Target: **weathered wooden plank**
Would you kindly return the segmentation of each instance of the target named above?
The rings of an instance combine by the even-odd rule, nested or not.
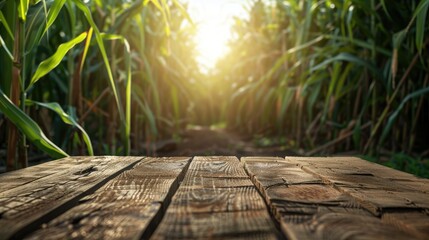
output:
[[[248,176],[243,168],[242,164],[238,160],[236,157],[195,157],[189,169],[191,174],[187,174],[185,180],[188,179],[194,180],[193,179],[198,176],[220,178],[224,177],[225,178],[248,178]]]
[[[394,208],[398,209],[402,208],[407,209],[429,209],[429,197],[428,190],[429,180],[425,179],[420,179],[410,174],[402,172],[356,158],[350,157],[316,158],[292,157],[286,157],[288,162],[297,164],[307,171],[319,176],[325,182],[334,186],[341,191],[348,194],[357,200],[364,207],[376,215],[380,215],[385,210]]]
[[[92,194],[87,196],[79,202],[80,204],[61,215],[47,224],[41,229],[28,236],[29,239],[65,239],[70,237],[74,238],[101,239],[138,239],[149,236],[159,221],[174,192],[177,188],[179,183],[182,179],[190,160],[188,157],[177,157],[175,158],[147,158],[135,165],[132,169],[125,171]]]
[[[419,239],[428,239],[429,233],[429,217],[427,212],[413,211],[403,211],[401,212],[390,212],[382,214],[382,221],[386,222],[404,231],[409,232]]]
[[[165,216],[151,239],[190,239],[194,238],[205,239],[229,238],[234,239],[276,239],[278,235],[275,226],[270,217],[263,200],[251,182],[239,160],[234,157],[196,157],[192,162],[186,175],[177,192],[174,196]]]
[[[318,173],[323,175],[323,170],[331,170],[336,173],[340,174],[341,173],[346,174],[367,175],[371,174],[371,175],[379,177],[389,179],[404,180],[420,180],[416,176],[377,164],[354,157],[286,157],[286,161],[287,160],[292,163],[298,164],[303,167],[308,167]]]
[[[73,161],[70,160],[70,158],[65,158],[53,161],[27,168],[1,174],[0,177],[0,193],[23,185],[28,184],[34,181],[51,175],[68,169],[72,167],[76,167],[77,165],[81,165],[91,161],[91,158],[79,157],[73,157]]]
[[[177,212],[188,211],[194,213],[205,213],[226,212],[230,212],[258,210],[264,210],[266,207],[259,194],[255,189],[254,186],[248,187],[234,187],[226,188],[224,187],[220,188],[216,187],[212,188],[198,188],[196,189],[191,187],[187,188],[183,188],[176,195],[175,201],[171,204],[169,212]]]
[[[371,239],[414,239],[414,236],[398,229],[391,225],[383,223],[381,220],[373,216],[369,216],[358,214],[342,213],[330,212],[314,215],[311,220],[301,224],[292,224],[282,221],[281,226],[288,234],[288,239]]]
[[[212,212],[214,213],[205,212],[201,213],[189,211],[177,212],[169,212],[170,208],[159,226],[154,235],[151,239],[278,239],[272,222],[266,210],[241,211],[233,212]]]
[[[351,197],[347,194],[338,190],[332,186],[325,183],[327,180],[317,176],[317,174],[306,172],[300,168],[298,163],[294,161],[287,161],[281,158],[273,159],[242,158],[246,169],[270,206],[273,214],[280,223],[282,230],[289,239],[367,239],[383,237],[388,238],[396,237],[403,238],[408,238],[414,236],[406,232],[396,229],[395,227],[384,222],[366,210]],[[273,176],[273,181],[278,180],[283,180],[282,184],[271,185],[266,182],[260,181],[260,176],[273,171],[276,172]],[[304,162],[303,166],[308,167],[312,163]],[[330,166],[334,166],[339,167],[337,163],[331,163]],[[280,164],[284,166],[279,168]]]
[[[402,186],[405,185],[415,191],[423,193],[429,194],[429,180],[427,179],[419,179],[415,180],[409,179],[402,179],[398,180],[392,180],[394,184],[398,184]]]
[[[34,229],[42,223],[47,221],[58,215],[69,208],[81,198],[87,194],[97,189],[120,172],[135,163],[141,160],[141,157],[92,157],[88,158],[69,158],[61,161],[67,165],[67,169],[33,180],[29,182],[25,181],[22,185],[11,188],[0,193],[0,239],[7,239],[13,237],[22,237],[22,234]]]

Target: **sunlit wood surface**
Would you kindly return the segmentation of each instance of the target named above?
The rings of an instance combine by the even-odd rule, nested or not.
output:
[[[0,239],[219,239],[429,239],[429,180],[425,179],[352,157],[313,158],[307,157],[246,157],[239,159],[235,157],[178,157],[164,158],[142,157],[75,157],[62,159],[25,169],[0,175]]]

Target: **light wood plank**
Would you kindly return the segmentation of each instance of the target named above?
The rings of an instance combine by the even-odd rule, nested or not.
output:
[[[263,200],[251,182],[242,165],[236,157],[196,157],[192,162],[186,175],[162,221],[151,239],[275,239],[279,236],[267,210]]]
[[[174,192],[177,188],[180,180],[181,181],[191,158],[184,157],[177,157],[175,158],[147,158],[140,162],[131,169],[124,172],[110,181],[96,192],[81,199],[80,204],[61,215],[47,224],[41,229],[28,236],[29,239],[65,239],[72,235],[72,238],[101,239],[138,239],[149,236],[159,221]]]
[[[91,157],[89,158],[69,158],[62,160],[68,168],[30,182],[26,182],[19,186],[16,186],[0,193],[0,229],[0,239],[7,239],[13,237],[19,238],[24,234],[36,228],[42,223],[51,219],[65,211],[76,203],[79,199],[97,189],[120,172],[141,160],[141,157]]]

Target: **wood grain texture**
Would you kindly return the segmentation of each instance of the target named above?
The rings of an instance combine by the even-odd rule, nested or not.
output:
[[[174,192],[183,176],[191,158],[183,157],[177,157],[175,158],[146,158],[134,166],[132,169],[125,171],[92,194],[82,199],[78,205],[50,222],[45,224],[43,228],[26,237],[29,239],[65,239],[69,238],[76,239],[138,239],[144,236],[150,235],[150,233],[159,221]]]
[[[429,180],[418,178],[410,174],[402,172],[373,163],[352,157],[313,158],[297,157],[287,157],[286,160],[292,164],[296,164],[300,166],[307,172],[319,176],[324,182],[333,186],[357,200],[361,205],[374,214],[380,216],[382,212],[391,209],[424,209],[429,210]]]
[[[399,230],[392,225],[386,224],[376,217],[357,214],[328,212],[326,213],[316,214],[307,222],[299,224],[291,224],[285,221],[281,223],[282,227],[288,234],[288,239],[371,239],[413,239],[414,236],[404,231]]]
[[[390,224],[402,230],[410,233],[419,239],[428,239],[429,233],[429,227],[428,212],[416,211],[394,211],[392,212],[384,213],[382,217],[382,221]]]
[[[195,157],[192,162],[182,183],[174,196],[165,216],[151,239],[270,239],[276,239],[278,234],[266,208],[266,205],[247,175],[241,162],[236,157]]]
[[[245,168],[251,176],[252,180],[262,193],[269,205],[273,214],[280,223],[282,231],[290,239],[409,239],[415,237],[415,234],[399,229],[375,216],[362,206],[358,200],[345,192],[339,191],[331,178],[338,176],[331,173],[331,168],[338,168],[343,170],[342,175],[373,177],[373,174],[365,169],[345,163],[331,162],[331,159],[322,159],[327,163],[326,168],[320,161],[314,166],[322,168],[321,173],[314,171],[304,171],[303,169],[313,167],[313,162],[302,162],[286,160],[281,158],[274,158],[266,159],[253,157],[240,159],[245,163]],[[343,186],[350,184],[356,184],[351,180],[346,182],[339,177],[336,184]],[[349,168],[340,168],[341,165],[348,165]],[[377,185],[371,185],[371,189],[377,189]],[[264,179],[271,177],[270,182]],[[367,184],[372,183],[367,180]],[[273,175],[269,175],[272,171]]]
[[[0,182],[2,183],[0,186],[0,193],[23,185],[28,184],[34,181],[68,169],[71,167],[75,167],[89,162],[92,158],[80,157],[73,157],[73,161],[70,160],[70,158],[65,158],[49,162],[31,167],[18,170],[17,171],[7,172],[0,175]]]
[[[69,208],[82,197],[98,188],[121,171],[135,163],[141,160],[141,157],[91,157],[87,158],[70,158],[62,160],[59,163],[65,164],[65,170],[60,167],[56,168],[58,172],[51,173],[46,176],[28,181],[23,181],[21,185],[13,187],[0,193],[0,239],[7,239],[13,237],[20,238],[25,233],[36,228],[42,223],[51,219],[65,211]],[[28,168],[23,175],[29,175],[32,168]]]
[[[309,157],[246,157],[239,160],[235,157],[196,157],[192,159],[185,157],[161,158],[129,157],[73,157],[42,164],[38,166],[0,175],[0,239],[20,238],[35,239],[230,239],[280,239],[286,237],[290,239],[429,239],[429,179],[424,179],[352,157],[313,158]]]

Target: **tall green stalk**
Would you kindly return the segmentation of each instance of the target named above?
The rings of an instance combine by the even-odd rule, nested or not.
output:
[[[419,103],[428,97],[419,91],[428,72],[425,49],[424,38],[429,30],[426,25],[429,1],[407,1],[386,2],[349,0],[345,1],[276,1],[275,5],[267,4],[263,1],[254,1],[251,5],[248,19],[238,19],[234,28],[236,38],[230,42],[231,52],[217,64],[219,82],[219,86],[232,86],[228,91],[230,97],[227,108],[229,125],[249,134],[254,134],[262,128],[267,134],[280,135],[287,139],[293,147],[302,146],[314,154],[353,150],[375,154],[391,149],[413,152],[423,150],[416,147],[411,148],[406,136],[415,135],[418,143],[412,143],[416,146],[422,143],[422,135],[416,132],[417,124],[413,127],[403,127],[406,122],[423,122],[428,119],[414,110],[413,106],[419,105],[419,112],[425,109]],[[277,18],[269,17],[275,10]],[[420,120],[413,120],[414,115],[418,116]],[[383,139],[395,139],[389,142]],[[400,116],[399,111],[405,112]]]

